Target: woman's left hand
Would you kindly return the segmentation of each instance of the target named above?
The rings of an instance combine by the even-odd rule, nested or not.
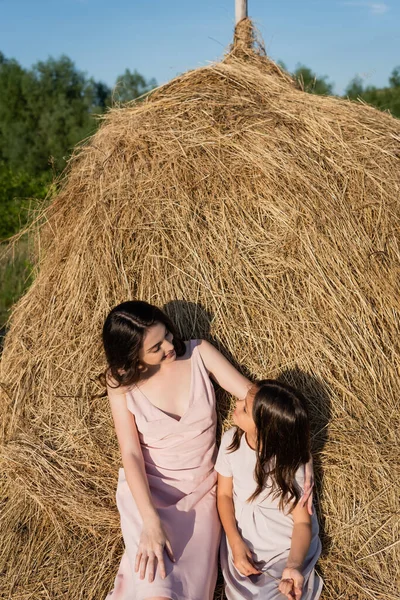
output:
[[[299,600],[301,599],[304,580],[304,577],[298,569],[290,568],[285,568],[282,575],[278,590],[290,600]]]
[[[301,506],[305,506],[307,504],[308,513],[311,515],[313,514],[313,492],[314,480],[313,461],[312,456],[307,464],[305,464],[304,469],[304,492],[302,497],[300,501],[301,502]]]

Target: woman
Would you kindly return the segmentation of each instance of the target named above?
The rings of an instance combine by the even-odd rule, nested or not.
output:
[[[111,311],[103,326],[103,342],[108,363],[107,389],[124,468],[120,470],[117,499],[126,551],[109,598],[115,600],[212,600],[217,572],[217,557],[220,533],[215,494],[216,474],[214,470],[216,421],[215,396],[210,377],[231,394],[241,399],[245,397],[252,383],[237,371],[221,353],[205,340],[182,341],[168,317],[156,307],[141,301],[123,302]]]

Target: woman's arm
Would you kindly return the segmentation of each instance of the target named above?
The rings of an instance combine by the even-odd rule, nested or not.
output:
[[[304,469],[304,490],[303,495],[300,501],[301,505],[303,506],[307,505],[307,508],[309,515],[313,515],[313,490],[314,482],[313,459],[311,455],[309,462],[305,464]]]
[[[292,513],[294,523],[290,550],[286,566],[283,572],[281,581],[278,589],[289,598],[301,599],[304,578],[302,574],[302,567],[310,547],[312,536],[311,518],[306,506],[301,506],[300,501]]]
[[[218,473],[217,502],[218,512],[230,547],[232,551],[234,565],[240,573],[247,576],[253,574],[261,573],[255,568],[252,555],[250,550],[241,537],[237,527],[234,511],[233,498],[232,494],[233,488],[233,478],[223,476]]]
[[[252,385],[252,382],[244,376],[209,342],[205,340],[200,340],[199,345],[199,350],[204,363],[211,376],[223,389],[240,399],[244,399],[248,391]]]
[[[163,579],[166,575],[163,552],[164,546],[170,559],[174,561],[170,543],[166,536],[160,519],[152,499],[145,470],[143,456],[141,450],[139,437],[134,417],[127,407],[124,391],[107,386],[107,390],[116,432],[121,452],[122,460],[128,485],[137,506],[143,522],[143,527],[135,564],[135,571],[140,571],[140,578],[144,578],[147,571],[149,581],[153,581],[156,568],[156,560],[160,569],[160,573]]]

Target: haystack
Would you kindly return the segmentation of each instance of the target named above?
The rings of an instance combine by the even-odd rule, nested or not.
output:
[[[14,309],[1,362],[1,409],[3,414],[1,547],[2,595],[13,600],[41,599],[102,600],[111,587],[123,547],[114,496],[120,459],[107,402],[97,376],[105,366],[99,335],[108,309],[125,299],[141,298],[167,308],[185,337],[209,337],[254,377],[283,377],[305,389],[311,402],[317,484],[316,493],[325,551],[319,566],[325,581],[324,599],[395,600],[399,570],[398,519],[399,478],[398,447],[400,382],[399,341],[400,121],[370,107],[336,98],[308,95],[256,47],[249,49],[250,22],[240,23],[235,46],[222,62],[186,73],[160,88],[143,102],[110,111],[96,135],[74,153],[58,195],[42,216],[36,235],[37,263],[35,282]],[[220,414],[225,419],[227,402],[220,393]]]

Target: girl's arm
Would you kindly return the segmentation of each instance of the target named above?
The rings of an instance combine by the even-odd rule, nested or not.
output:
[[[116,432],[121,452],[122,460],[128,485],[137,506],[143,522],[143,526],[135,563],[135,572],[139,571],[141,580],[145,577],[146,569],[149,581],[153,581],[157,562],[160,569],[161,578],[165,578],[166,574],[163,552],[165,548],[170,559],[174,560],[171,547],[152,499],[145,470],[143,456],[141,450],[139,437],[133,414],[127,409],[124,391],[107,386],[107,390]]]
[[[205,340],[200,340],[198,348],[204,363],[211,377],[224,389],[241,400],[245,398],[248,391],[252,385],[252,382],[244,376],[209,342]]]
[[[311,518],[306,506],[302,506],[299,502],[292,513],[294,523],[290,550],[286,566],[283,572],[281,581],[279,586],[279,590],[290,599],[300,600],[302,593],[304,578],[302,574],[302,567],[310,547],[312,536]]]
[[[241,537],[237,527],[234,511],[233,498],[233,478],[221,476],[218,472],[217,501],[217,505],[219,514],[227,539],[229,545],[232,551],[234,565],[240,573],[247,576],[253,574],[258,574],[261,572],[255,568],[252,555],[250,550]]]

